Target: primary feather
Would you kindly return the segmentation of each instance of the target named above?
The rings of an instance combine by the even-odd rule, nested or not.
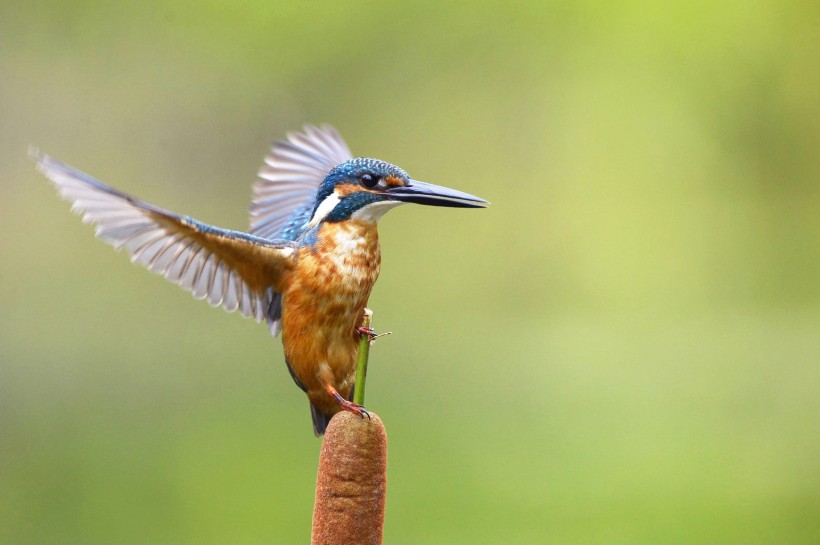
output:
[[[318,127],[307,125],[302,133],[289,133],[287,141],[276,142],[266,157],[258,175],[260,179],[254,184],[252,203],[250,207],[251,225],[250,233],[263,238],[294,240],[310,217],[317,189],[332,168],[352,158],[352,154],[338,133],[329,124]]]
[[[46,155],[33,151],[38,168],[56,187],[60,196],[72,203],[72,210],[82,215],[84,222],[95,224],[97,236],[119,250],[124,249],[135,262],[179,285],[199,299],[207,299],[212,306],[221,306],[229,312],[239,310],[242,315],[261,321],[266,319],[283,275],[292,265],[294,243],[283,240],[270,240],[239,232],[219,228],[162,209],[112,188],[84,173]]]

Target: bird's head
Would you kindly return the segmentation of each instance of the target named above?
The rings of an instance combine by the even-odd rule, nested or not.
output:
[[[323,221],[334,222],[356,219],[375,222],[390,209],[403,203],[413,203],[436,206],[471,208],[485,208],[489,203],[481,198],[459,191],[411,179],[403,169],[384,161],[370,158],[354,158],[340,164],[330,170],[317,191],[316,202],[308,226],[314,226]]]

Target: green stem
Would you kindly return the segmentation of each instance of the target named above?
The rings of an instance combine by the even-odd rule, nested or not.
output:
[[[354,394],[353,402],[359,405],[364,405],[366,377],[370,345],[371,339],[369,335],[362,333],[360,336]],[[365,328],[370,328],[372,321],[372,313],[366,311],[361,324]]]

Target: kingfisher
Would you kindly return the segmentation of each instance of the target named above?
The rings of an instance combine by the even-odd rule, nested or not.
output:
[[[387,211],[404,203],[463,208],[484,208],[490,203],[474,195],[412,179],[402,168],[376,158],[354,157],[333,126],[307,126],[272,145],[253,185],[249,233],[220,228],[161,208],[113,188],[68,165],[36,150],[30,152],[38,167],[86,223],[94,224],[98,238],[129,254],[131,259],[211,304],[267,324],[272,335],[281,333],[286,365],[296,385],[308,395],[314,433],[321,437],[331,417],[342,409],[365,417],[367,409],[352,402],[360,334],[373,334],[361,328],[367,302],[380,271],[380,249],[376,224]]]

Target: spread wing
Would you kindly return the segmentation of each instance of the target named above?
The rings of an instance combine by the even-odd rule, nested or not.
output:
[[[250,207],[251,233],[261,238],[294,240],[301,228],[310,218],[314,203],[316,190],[330,170],[339,164],[353,158],[348,147],[336,131],[329,124],[318,127],[307,125],[301,133],[289,133],[287,140],[276,142],[264,160],[264,164],[258,175],[260,179],[254,184],[252,203]]]
[[[288,241],[273,241],[239,232],[221,229],[166,211],[116,190],[65,164],[45,155],[31,151],[39,170],[55,185],[61,197],[71,202],[73,211],[83,214],[83,221],[96,225],[96,235],[117,249],[125,249],[132,260],[188,290],[198,299],[207,299],[212,306],[221,306],[231,313],[238,309],[245,316],[261,321],[266,318],[276,291],[280,290],[284,273],[292,267],[293,244]]]

